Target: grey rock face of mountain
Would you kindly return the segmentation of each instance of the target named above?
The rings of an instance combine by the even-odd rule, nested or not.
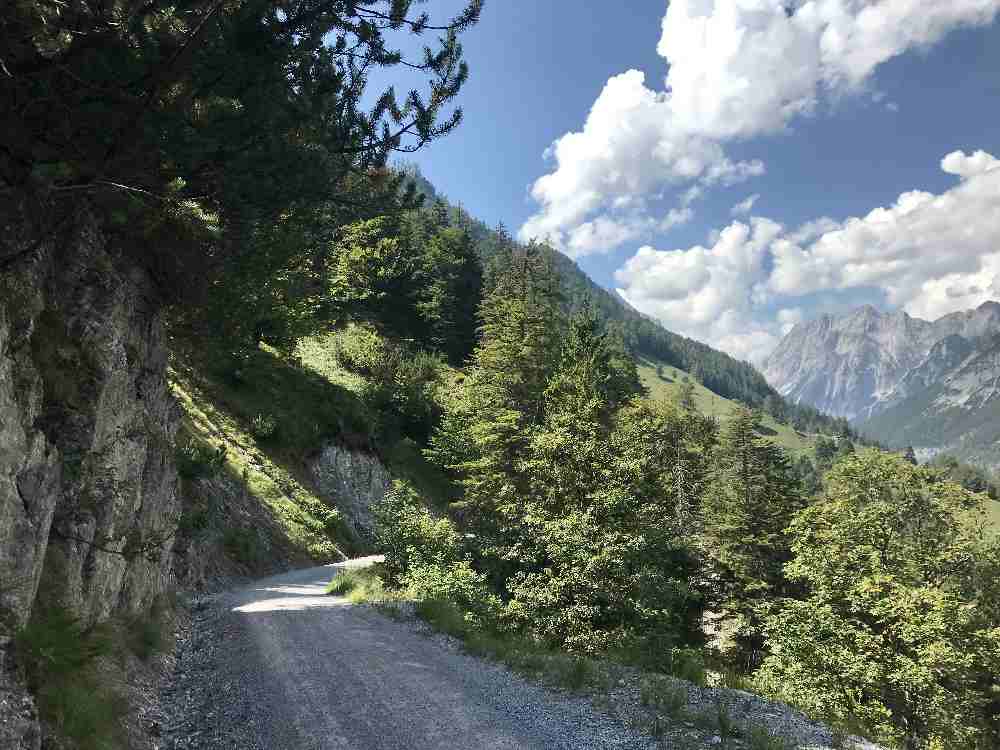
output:
[[[988,302],[975,309],[947,315],[935,321],[922,321],[903,312],[881,313],[868,305],[840,317],[826,316],[794,327],[765,362],[764,375],[783,396],[853,420],[868,434],[893,446],[910,444],[924,448],[925,456],[945,449],[990,465],[1000,463],[1000,453],[984,422],[984,414],[995,407],[1000,412],[1000,303]]]

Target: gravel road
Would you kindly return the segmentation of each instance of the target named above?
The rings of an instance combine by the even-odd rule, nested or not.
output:
[[[160,748],[200,748],[252,750],[468,750],[652,748],[654,742],[627,729],[622,723],[597,711],[588,700],[531,684],[500,666],[462,653],[443,638],[429,636],[417,622],[392,620],[373,610],[324,593],[325,586],[340,567],[367,563],[363,560],[274,576],[197,602],[190,632],[182,637],[174,677],[164,692]]]

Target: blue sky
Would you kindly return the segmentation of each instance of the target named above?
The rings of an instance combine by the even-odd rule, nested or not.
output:
[[[515,234],[547,236],[596,280],[674,329],[757,362],[796,321],[866,302],[931,318],[999,296],[1000,280],[1000,132],[1000,0],[950,0],[917,9],[907,0],[686,0],[640,2],[609,12],[607,2],[488,0],[482,20],[463,40],[472,75],[460,98],[466,117],[459,130],[416,155],[415,162],[438,189],[491,225],[502,220]],[[453,12],[458,3],[432,0],[430,13]],[[734,215],[733,206],[756,194],[752,208]],[[567,133],[572,133],[548,159],[542,153]]]

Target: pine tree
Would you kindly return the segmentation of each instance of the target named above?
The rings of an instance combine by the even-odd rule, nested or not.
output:
[[[530,249],[514,257],[510,265],[502,271],[494,289],[484,297],[479,310],[479,341],[472,355],[468,376],[446,404],[440,425],[433,436],[427,456],[450,472],[464,489],[461,508],[468,527],[479,536],[482,564],[492,567],[496,586],[502,587],[508,566],[502,562],[503,550],[517,533],[517,508],[525,491],[526,478],[518,467],[531,434],[542,421],[546,386],[557,362],[560,333],[563,326],[556,283],[549,266]]]
[[[783,572],[783,565],[791,559],[789,545],[783,533],[804,502],[787,458],[782,450],[758,435],[759,414],[742,407],[734,413],[725,426],[713,458],[712,477],[703,500],[705,554],[710,563],[719,611],[733,626],[738,649],[748,671],[757,667],[763,654],[763,624],[770,602],[789,593],[791,588]]]

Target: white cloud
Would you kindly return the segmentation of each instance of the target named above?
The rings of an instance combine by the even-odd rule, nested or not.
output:
[[[941,169],[947,173],[957,175],[961,177],[971,177],[979,175],[997,167],[1000,163],[996,158],[982,150],[978,150],[973,155],[967,155],[961,151],[955,151],[945,156],[941,162]]]
[[[750,213],[758,199],[760,198],[760,194],[752,194],[742,201],[734,205],[731,210],[731,215],[735,216],[746,215]]]
[[[767,325],[756,325],[755,308],[765,301],[766,291],[758,282],[765,278],[767,252],[772,241],[781,234],[782,226],[770,220],[754,218],[748,223],[736,222],[720,232],[719,237],[711,247],[696,246],[686,250],[660,251],[648,246],[643,247],[616,272],[619,293],[636,308],[663,321],[671,330],[707,341],[740,357],[748,356],[759,349],[771,349],[778,339]]]
[[[658,51],[670,67],[662,88],[647,87],[644,74],[634,69],[608,79],[580,131],[566,133],[545,152],[555,162],[552,171],[535,181],[530,192],[540,209],[520,228],[521,239],[548,238],[571,254],[580,252],[566,243],[575,228],[601,215],[616,221],[614,203],[624,200],[634,205],[665,186],[680,190],[686,186],[733,184],[764,172],[761,161],[732,162],[722,146],[731,139],[742,139],[783,130],[795,117],[813,114],[824,95],[861,91],[878,65],[910,49],[932,45],[957,26],[990,23],[1000,9],[1000,0],[689,0],[671,0],[664,17]],[[602,245],[596,238],[587,245],[589,252],[612,249],[622,234],[611,233]]]
[[[748,225],[737,220],[718,234],[711,246],[665,251],[643,247],[616,273],[620,294],[638,309],[660,319],[668,328],[710,343],[736,355],[759,361],[793,324],[808,317],[812,295],[822,293],[830,304],[850,306],[858,293],[878,288],[888,303],[918,317],[932,319],[1000,297],[1000,161],[982,151],[969,154],[954,151],[941,161],[943,171],[959,176],[959,184],[939,195],[920,191],[904,192],[892,206],[877,208],[864,216],[837,222],[825,217],[791,232],[767,219],[753,217]]]

